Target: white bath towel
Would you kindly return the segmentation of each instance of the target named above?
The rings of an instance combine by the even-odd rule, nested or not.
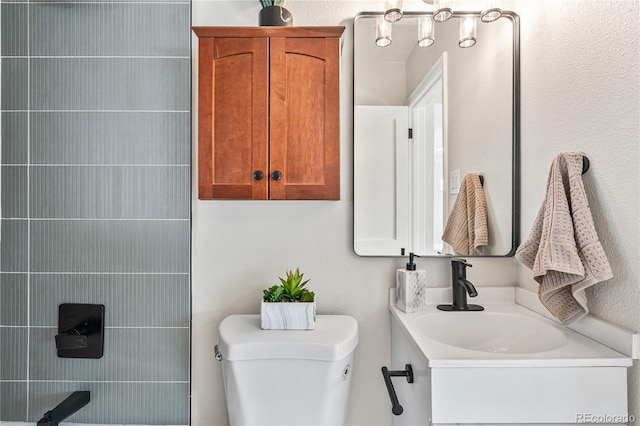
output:
[[[546,196],[536,218],[528,239],[519,246],[516,253],[516,258],[533,271],[535,280],[539,283],[538,294],[542,303],[555,317],[565,323],[571,322],[587,314],[588,310],[585,289],[599,282],[609,279],[613,276],[608,260],[596,233],[582,178],[582,154],[574,152],[566,152],[558,155],[553,161],[548,178]]]
[[[442,240],[451,245],[455,252],[462,255],[479,254],[480,247],[488,245],[487,205],[482,184],[479,175],[475,173],[469,173],[463,178],[457,198],[449,215],[445,229],[443,233]]]

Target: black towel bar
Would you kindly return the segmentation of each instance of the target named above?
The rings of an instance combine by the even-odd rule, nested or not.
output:
[[[590,164],[588,157],[584,156],[583,155],[582,173],[583,175],[589,170]]]
[[[406,377],[407,383],[414,383],[414,377],[412,367],[409,363],[405,365],[405,370],[398,370],[390,371],[386,366],[381,368],[382,373],[392,405],[392,413],[397,416],[403,414],[403,408],[400,404],[397,397],[394,387],[391,380],[391,377]]]

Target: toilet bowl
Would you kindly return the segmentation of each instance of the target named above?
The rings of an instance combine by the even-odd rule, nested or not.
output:
[[[356,320],[350,316],[336,315],[317,315],[315,330],[261,330],[259,315],[231,315],[220,323],[216,356],[221,362],[230,425],[342,425],[346,422],[353,363],[354,350],[358,342],[358,328]]]

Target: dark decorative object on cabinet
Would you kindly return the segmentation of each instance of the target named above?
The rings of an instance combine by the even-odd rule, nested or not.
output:
[[[260,2],[263,7],[259,14],[259,26],[291,26],[293,23],[292,13],[283,7],[284,0],[261,0]]]

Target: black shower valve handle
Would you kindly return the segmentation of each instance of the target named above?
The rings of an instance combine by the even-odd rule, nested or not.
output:
[[[59,350],[82,349],[87,347],[89,330],[89,323],[85,321],[85,322],[79,324],[71,329],[59,334],[55,335],[56,346]]]

